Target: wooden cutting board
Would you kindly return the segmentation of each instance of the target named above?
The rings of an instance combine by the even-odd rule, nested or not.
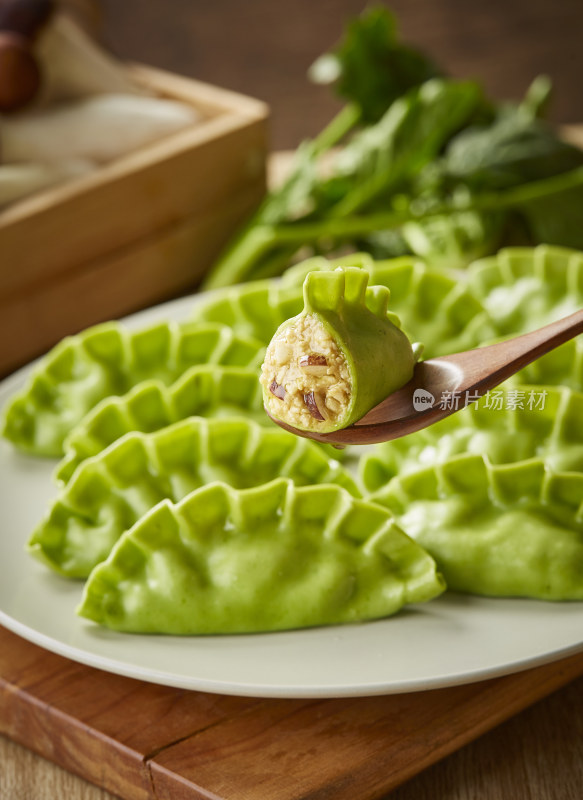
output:
[[[314,700],[282,700],[221,696],[159,686],[89,668],[44,650],[0,627],[0,732],[89,781],[128,800],[294,800],[371,800],[382,796],[417,773],[583,673],[583,653],[527,671],[474,684],[424,692],[365,698]]]

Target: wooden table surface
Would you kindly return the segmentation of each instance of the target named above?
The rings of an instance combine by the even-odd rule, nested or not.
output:
[[[422,773],[391,793],[389,800],[579,800],[583,783],[583,678],[580,678]],[[0,800],[113,800],[112,795],[68,773],[20,746],[0,736]]]
[[[313,57],[337,39],[344,18],[363,7],[361,0],[297,0],[283,11],[283,5],[262,0],[216,0],[211,5],[190,0],[103,0],[103,35],[120,54],[253,94],[271,103],[273,111],[273,145],[278,148],[293,147],[303,137],[315,133],[333,113],[336,105],[323,90],[310,88],[302,76]],[[454,74],[479,76],[493,92],[516,97],[538,71],[551,74],[557,86],[554,119],[568,123],[583,118],[583,95],[580,90],[583,56],[580,40],[583,6],[580,0],[534,0],[526,5],[520,0],[494,0],[483,7],[460,0],[435,0],[413,4],[397,0],[389,5],[396,10],[407,35],[430,50]],[[394,800],[579,800],[583,783],[583,677],[525,711],[419,775],[389,795]],[[112,795],[70,774],[8,740],[0,736],[0,800],[107,800]]]

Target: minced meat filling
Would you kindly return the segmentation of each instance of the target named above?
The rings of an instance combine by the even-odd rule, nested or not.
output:
[[[350,376],[345,357],[320,321],[312,315],[304,315],[273,339],[268,348],[262,369],[261,382],[266,390],[268,411],[294,427],[317,430],[323,421],[341,419],[347,411],[351,396]]]

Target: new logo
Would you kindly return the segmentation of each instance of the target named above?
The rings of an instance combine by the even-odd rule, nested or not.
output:
[[[423,411],[432,407],[435,402],[435,398],[431,392],[421,388],[415,390],[413,397],[413,404],[415,411]]]

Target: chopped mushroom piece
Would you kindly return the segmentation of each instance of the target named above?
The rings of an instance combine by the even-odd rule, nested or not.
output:
[[[286,394],[284,386],[279,385],[274,379],[269,386],[269,390],[273,395],[281,400],[285,399]]]
[[[322,398],[319,394],[312,391],[304,395],[304,401],[309,411],[314,418],[321,421],[329,419],[329,415],[326,409],[324,400]]]

